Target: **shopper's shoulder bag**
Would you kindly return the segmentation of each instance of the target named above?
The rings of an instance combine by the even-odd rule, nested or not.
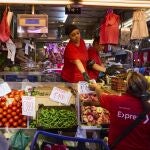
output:
[[[148,112],[144,112],[142,113],[135,119],[131,125],[130,125],[124,130],[123,131],[114,141],[111,145],[110,143],[110,149],[113,150],[117,145],[118,144],[133,130],[145,117],[147,113]]]

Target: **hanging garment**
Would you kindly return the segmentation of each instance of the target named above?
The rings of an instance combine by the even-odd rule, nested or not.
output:
[[[10,30],[9,26],[7,22],[7,12],[8,14],[7,8],[6,8],[3,14],[2,20],[0,24],[0,41],[5,42],[9,40],[10,34]]]
[[[128,45],[130,41],[131,33],[130,28],[121,28],[120,41],[120,45]]]
[[[138,11],[134,11],[133,14],[133,26],[132,28],[131,39],[142,39],[149,36],[148,29],[146,21],[146,16],[144,11],[142,10],[136,10]]]
[[[120,17],[112,12],[108,12],[108,14],[106,15],[104,20],[100,26],[100,34],[99,32],[100,38],[100,44],[118,44],[119,34],[119,27]]]
[[[16,47],[12,40],[10,39],[6,42],[6,46],[8,50],[8,54],[7,57],[9,60],[10,58],[12,62],[14,62],[16,51]]]

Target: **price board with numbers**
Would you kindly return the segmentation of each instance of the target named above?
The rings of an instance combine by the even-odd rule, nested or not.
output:
[[[31,96],[23,96],[22,99],[22,114],[28,116],[33,116],[34,118],[35,114],[35,97]]]
[[[69,100],[70,100],[72,94],[71,93],[71,92],[66,91],[56,87],[54,87],[50,95],[50,98],[54,101],[64,104],[68,105],[69,104]]]

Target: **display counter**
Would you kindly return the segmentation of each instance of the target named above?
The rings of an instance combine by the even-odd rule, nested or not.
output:
[[[4,79],[4,81],[9,82],[23,82],[25,79],[31,82],[48,82],[46,81],[51,82],[59,82],[60,80],[60,71],[62,70],[58,69],[50,69],[49,72],[40,72],[36,71],[28,72],[0,72],[0,77]]]
[[[21,116],[25,121],[25,117],[21,115],[22,111],[22,97],[18,98],[19,95],[23,96],[23,92],[25,96],[29,96],[29,99],[33,97],[35,98],[35,115],[33,116],[29,116],[27,121],[26,126],[24,124],[24,128],[30,129],[31,128],[38,128],[37,124],[36,124],[38,120],[37,115],[38,113],[39,115],[39,110],[40,106],[44,106],[43,107],[47,112],[45,113],[51,113],[49,112],[53,109],[57,109],[53,111],[55,111],[60,109],[64,109],[62,111],[70,110],[70,112],[74,111],[76,116],[76,125],[78,125],[85,129],[89,130],[93,130],[97,129],[100,130],[102,129],[102,125],[109,124],[109,112],[106,111],[101,108],[98,102],[99,101],[96,95],[97,94],[92,93],[85,95],[87,94],[81,94],[77,92],[78,90],[78,84],[74,84],[62,82],[7,82],[12,91],[8,94],[5,97],[6,101],[5,106],[1,108],[4,112],[5,110],[7,114],[2,113],[2,118],[8,118],[5,116],[8,116],[9,112],[8,113],[9,105],[13,112],[17,109],[19,109],[20,110],[16,110],[20,113],[18,117],[15,117],[16,118],[20,117]],[[71,96],[68,103],[66,104],[62,102],[57,102],[51,98],[50,97],[50,96],[52,92],[55,87],[67,92],[71,93]],[[99,116],[94,124],[90,122],[86,122],[86,118],[84,117],[88,115],[89,114],[86,114],[87,110],[92,109],[91,114],[94,109],[94,114],[97,110],[97,115],[99,115]],[[110,86],[103,86],[102,88],[105,93],[110,94],[121,94],[121,92],[117,92],[113,90],[112,91]],[[18,123],[14,126],[11,126],[11,124],[8,119],[0,126],[3,128],[7,126],[8,125],[4,123],[9,122],[8,127],[15,128],[20,128],[20,124],[16,120],[14,121]],[[14,119],[14,114],[10,118]],[[89,101],[87,101],[87,97],[89,97]],[[2,97],[1,100],[1,104],[3,100],[3,98]],[[105,120],[101,120],[102,116]],[[33,126],[33,120],[34,121],[34,125],[36,126]],[[55,120],[55,116],[53,119]],[[100,115],[102,114],[103,114],[103,116]],[[86,97],[86,99],[83,98]],[[19,102],[19,107],[18,105]]]

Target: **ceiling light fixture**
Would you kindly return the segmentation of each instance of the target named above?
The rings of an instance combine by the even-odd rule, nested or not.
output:
[[[66,14],[65,14],[63,19],[63,23],[65,23],[67,19],[68,15]]]

